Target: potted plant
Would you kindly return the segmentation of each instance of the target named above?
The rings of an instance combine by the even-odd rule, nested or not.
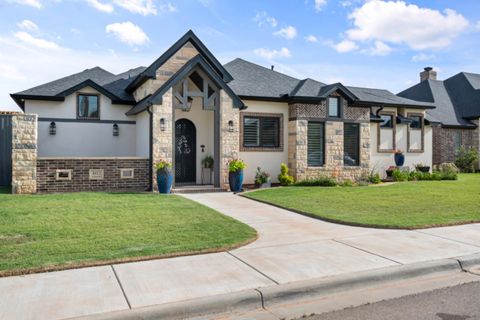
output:
[[[402,151],[400,150],[395,150],[394,154],[394,158],[396,166],[399,167],[403,166],[405,161],[405,157]]]
[[[415,165],[416,170],[420,172],[427,173],[430,171],[430,166],[427,166],[421,163]]]
[[[260,167],[257,167],[257,169],[255,177],[255,187],[258,188],[267,188],[271,187],[270,174],[264,171],[263,170],[262,172]]]
[[[173,178],[172,163],[164,160],[160,160],[155,166],[157,171],[157,184],[159,192],[159,193],[163,194],[167,194],[171,192],[171,190],[173,182]]]
[[[212,169],[214,165],[214,160],[212,156],[208,155],[201,161],[201,163],[205,169],[206,168]]]
[[[386,170],[386,174],[388,178],[392,178],[393,174],[394,171],[397,170],[397,167],[393,166],[391,166]]]
[[[238,192],[242,191],[243,179],[243,170],[246,166],[245,162],[239,159],[234,159],[229,162],[229,182],[230,190],[234,192]]]

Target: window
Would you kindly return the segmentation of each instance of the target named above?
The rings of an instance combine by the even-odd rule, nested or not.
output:
[[[99,96],[90,94],[79,94],[77,97],[77,115],[79,119],[99,119]]]
[[[423,123],[423,121],[422,116],[412,115],[408,117],[412,120],[410,127],[412,129],[422,129]]]
[[[243,147],[276,148],[280,147],[280,117],[252,116],[245,116],[243,119]]]
[[[324,147],[325,143],[324,141],[325,137],[324,130],[324,123],[318,122],[308,122],[307,135],[307,165],[310,167],[324,166]]]
[[[382,122],[381,120],[380,127],[383,128],[393,128],[393,115],[380,115]]]
[[[134,169],[132,168],[128,168],[130,169],[120,169],[121,180],[122,179],[133,179],[134,177]]]
[[[72,170],[68,169],[68,170],[63,169],[60,169],[56,170],[56,180],[60,180],[58,181],[65,180],[71,180],[72,178]]]
[[[457,131],[454,134],[454,144],[455,152],[457,155],[462,146],[462,136],[461,132]]]
[[[344,166],[359,166],[360,162],[360,133],[359,128],[360,130],[360,125],[356,123],[344,123]]]
[[[327,104],[328,106],[328,117],[335,117],[339,118],[340,116],[340,99],[337,97],[329,97],[328,100]]]

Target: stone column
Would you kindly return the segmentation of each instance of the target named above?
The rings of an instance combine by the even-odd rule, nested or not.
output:
[[[240,112],[238,108],[234,108],[232,100],[224,90],[220,90],[220,118],[219,116],[220,138],[220,187],[226,190],[229,188],[228,183],[228,162],[231,160],[239,157],[240,143],[239,131],[240,125]],[[233,121],[233,132],[230,132],[229,121]]]
[[[23,114],[12,116],[12,193],[17,194],[29,194],[36,193],[36,173],[37,151],[37,115]]]
[[[172,87],[163,96],[161,105],[152,105],[153,120],[152,135],[153,140],[152,151],[153,174],[152,178],[154,191],[159,191],[156,182],[156,173],[155,164],[161,160],[172,162],[174,161],[173,154],[174,124],[173,102]],[[160,123],[163,118],[165,122],[163,132]]]

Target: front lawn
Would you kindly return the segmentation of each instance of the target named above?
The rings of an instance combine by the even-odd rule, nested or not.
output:
[[[220,251],[247,243],[256,238],[256,231],[248,226],[202,205],[176,195],[162,196],[155,194],[138,194],[78,193],[47,195],[13,196],[0,191],[0,276],[40,271],[110,263],[192,253]]]
[[[291,187],[267,189],[246,193],[246,197],[258,200],[333,222],[364,226],[411,229],[445,225],[461,224],[475,222],[480,222],[480,174],[461,174],[458,181],[429,181],[407,182],[393,184],[364,187]]]

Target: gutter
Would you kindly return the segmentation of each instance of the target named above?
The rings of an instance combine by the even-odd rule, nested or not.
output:
[[[147,112],[149,113],[149,171],[148,169],[149,175],[149,191],[153,191],[153,113],[151,109],[151,105],[150,104],[147,108]]]

